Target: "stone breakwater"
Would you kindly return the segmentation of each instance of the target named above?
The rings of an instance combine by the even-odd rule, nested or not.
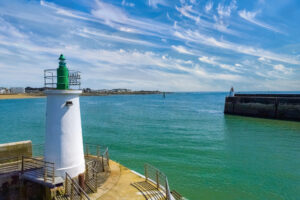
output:
[[[300,121],[300,94],[236,94],[233,96],[226,97],[225,104],[224,113],[229,114],[247,116],[256,117],[278,119],[283,120],[287,120]]]

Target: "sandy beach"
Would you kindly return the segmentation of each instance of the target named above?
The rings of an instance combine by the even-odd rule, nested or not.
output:
[[[41,94],[0,94],[0,100],[3,99],[17,99],[32,98],[42,98],[46,97]]]

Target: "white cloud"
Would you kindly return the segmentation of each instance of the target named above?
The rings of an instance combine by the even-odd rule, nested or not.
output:
[[[206,56],[201,56],[203,57],[199,57],[198,60],[202,62],[214,65],[218,64],[216,63],[214,58],[210,57],[210,58]]]
[[[224,17],[228,17],[232,14],[230,13],[237,8],[236,4],[236,0],[232,0],[228,6],[227,6],[223,4],[219,3],[217,9],[218,14],[221,18]]]
[[[168,6],[168,3],[164,0],[148,0],[148,5],[154,8],[157,8],[159,6],[157,5]]]
[[[244,10],[238,12],[240,17],[251,23],[255,24],[256,25],[272,31],[279,33],[283,33],[283,32],[278,30],[278,29],[271,26],[256,19],[256,14],[257,16],[258,12],[252,12]]]
[[[194,53],[188,50],[184,47],[182,46],[178,46],[172,45],[171,47],[178,52],[184,54],[194,55]]]
[[[177,6],[175,7],[177,11],[179,11],[181,14],[182,15],[190,19],[191,19],[197,23],[201,22],[200,21],[200,17],[196,15],[195,14],[194,16],[195,12],[194,13],[191,5],[187,6],[189,5],[186,5],[182,7],[177,7]]]
[[[133,7],[135,6],[135,4],[130,2],[126,2],[126,0],[122,0],[122,3],[120,3],[124,6]]]
[[[147,41],[136,39],[120,36],[112,34],[108,34],[101,32],[98,30],[94,30],[86,28],[85,28],[74,31],[74,34],[78,34],[83,36],[85,37],[91,38],[92,37],[101,40],[106,40],[113,41],[130,44],[135,44],[147,46],[157,47],[164,48],[160,45],[158,45]],[[82,34],[83,32],[83,35]],[[93,37],[94,36],[96,37]]]
[[[190,0],[191,5],[192,4],[196,4],[196,0]]]
[[[56,4],[51,3],[41,0],[40,3],[40,5],[46,7],[56,10],[56,13],[62,15],[74,18],[84,20],[93,21],[95,21],[87,17],[80,15],[80,13],[78,12],[76,12],[60,8],[55,5]]]
[[[281,64],[278,64],[273,66],[274,70],[275,70],[282,73],[286,75],[291,74],[293,70],[289,68],[288,68]]]
[[[263,49],[251,47],[252,46],[247,46],[234,43],[224,40],[218,40],[213,37],[210,37],[202,34],[197,31],[185,30],[180,29],[182,30],[180,31],[178,30],[174,32],[174,36],[175,36],[184,40],[196,43],[223,49],[227,49],[236,52],[243,54],[250,55],[258,57],[261,57],[263,54],[265,58],[273,60],[287,63],[292,64],[300,64],[300,61],[292,57],[285,55],[277,54]]]
[[[209,1],[208,1],[205,6],[205,12],[208,13],[210,12],[213,7],[213,2]]]
[[[211,22],[211,21],[206,19],[207,16],[203,17],[203,19],[200,17],[204,15],[203,14],[195,10],[192,5],[182,5],[182,7],[179,7],[175,6],[176,10],[183,16],[194,21],[195,21],[196,25],[202,28],[204,28],[210,30],[212,29],[215,30],[225,33],[233,35],[238,35],[237,31],[229,30],[227,27],[223,22],[223,21],[218,18],[215,17],[217,16],[214,16],[215,20],[217,23],[216,24]]]
[[[198,60],[204,63],[210,64],[215,66],[219,66],[220,68],[234,72],[238,72],[240,71],[235,68],[240,66],[235,65],[235,66],[230,65],[221,63],[216,61],[217,60],[213,57],[201,56],[203,57],[199,57]]]

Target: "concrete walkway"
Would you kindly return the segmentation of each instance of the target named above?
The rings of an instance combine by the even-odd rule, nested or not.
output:
[[[123,166],[118,163],[111,160],[110,161],[110,165],[111,173],[109,177],[103,185],[99,188],[98,187],[98,192],[90,195],[91,199],[104,200],[144,200],[146,199],[143,194],[136,189],[136,188],[131,185],[131,183],[140,182],[144,181],[144,178],[141,177],[134,173],[129,169]]]

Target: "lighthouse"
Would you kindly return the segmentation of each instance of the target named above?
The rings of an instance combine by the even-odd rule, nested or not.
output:
[[[82,131],[79,95],[83,92],[79,89],[70,89],[71,84],[74,84],[74,74],[70,73],[66,65],[65,58],[61,53],[59,60],[59,66],[56,70],[56,77],[52,75],[52,80],[56,78],[57,82],[53,82],[52,85],[55,88],[48,89],[44,92],[47,98],[46,113],[45,149],[44,156],[45,161],[51,162],[55,164],[55,175],[58,176],[65,177],[66,172],[73,178],[85,172],[85,163],[83,147]],[[75,73],[75,78],[78,77]],[[46,78],[45,80],[45,86],[46,84]]]

